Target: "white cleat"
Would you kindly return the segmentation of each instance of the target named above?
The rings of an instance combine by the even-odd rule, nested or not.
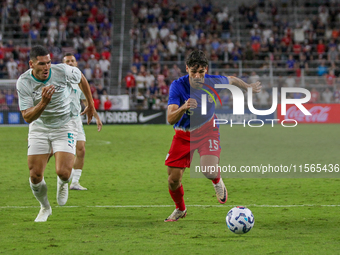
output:
[[[214,188],[215,188],[216,196],[219,202],[222,204],[226,203],[228,196],[227,190],[221,177],[220,180],[217,184],[213,184]]]
[[[70,190],[86,190],[88,189],[84,187],[82,186],[81,186],[79,182],[75,182],[77,183],[71,183],[70,188]]]
[[[38,216],[36,217],[35,222],[46,222],[49,216],[52,215],[52,209],[51,207],[47,208],[48,209],[42,207],[39,212]]]
[[[68,199],[68,183],[64,183],[60,184],[62,182],[58,175],[57,180],[57,203],[61,206],[65,205]]]
[[[166,222],[172,222],[176,221],[181,218],[184,218],[187,214],[187,209],[183,210],[185,211],[180,211],[177,207],[173,212],[168,218],[163,221]]]

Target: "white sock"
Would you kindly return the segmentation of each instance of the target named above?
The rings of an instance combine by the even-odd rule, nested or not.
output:
[[[72,178],[73,171],[72,171],[68,180],[65,181],[63,180],[58,176],[57,175],[58,183],[61,185],[67,183],[69,183]]]
[[[31,181],[31,178],[29,178],[30,187],[31,187],[33,194],[39,202],[41,206],[42,207],[47,208],[51,207],[50,206],[47,196],[47,187],[46,183],[43,178],[41,182],[37,184],[33,184]]]
[[[82,170],[80,169],[73,169],[72,183],[78,183],[82,173]]]

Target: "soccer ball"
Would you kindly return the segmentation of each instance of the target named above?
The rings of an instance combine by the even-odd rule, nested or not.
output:
[[[228,213],[226,217],[226,223],[230,231],[231,231],[236,234],[244,234],[248,232],[253,228],[255,220],[253,215],[251,211],[248,208],[240,206],[239,206],[232,208]]]

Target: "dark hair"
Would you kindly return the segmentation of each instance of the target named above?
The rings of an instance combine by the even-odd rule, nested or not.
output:
[[[65,57],[70,56],[75,56],[71,53],[67,53],[63,56]]]
[[[192,67],[197,67],[195,68],[202,67],[207,67],[208,65],[208,61],[203,51],[199,50],[193,50],[188,56],[186,60],[186,64],[189,68]]]
[[[32,47],[30,51],[30,59],[33,60],[37,59],[38,56],[45,56],[49,54],[49,51],[44,47],[40,45],[39,45]]]

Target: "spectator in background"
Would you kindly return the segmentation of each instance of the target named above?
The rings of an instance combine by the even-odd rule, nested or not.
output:
[[[140,91],[144,92],[145,90],[145,78],[140,71],[137,76],[135,78],[136,82],[136,86],[138,90],[139,91]]]
[[[155,82],[155,78],[154,75],[153,75],[148,71],[146,72],[145,81],[145,85],[147,89],[151,86],[151,84]]]
[[[144,108],[145,96],[144,98],[143,94],[139,91],[136,97],[137,101],[137,109],[141,110],[142,109]]]
[[[249,83],[254,83],[260,80],[259,74],[258,76],[257,74],[254,70],[249,77],[248,80],[249,78]]]
[[[124,79],[125,83],[126,89],[127,94],[133,94],[136,86],[135,78],[132,74],[131,72],[128,72]]]
[[[16,79],[18,74],[17,72],[17,68],[18,64],[15,62],[13,58],[10,58],[10,59],[7,63],[6,65],[9,77],[9,79]]]
[[[40,40],[40,35],[39,30],[35,27],[37,26],[32,26],[31,30],[29,32],[30,37],[33,42],[39,40]]]
[[[194,32],[196,31],[191,31],[191,33],[189,37],[190,47],[195,48],[197,45],[198,39],[199,39],[196,33]]]
[[[328,72],[328,69],[325,65],[325,61],[323,58],[320,62],[320,64],[317,69],[317,72],[318,76],[322,76]]]
[[[336,80],[336,76],[334,74],[334,70],[332,69],[330,69],[328,73],[328,74],[325,75],[326,84],[330,86],[334,86]]]
[[[55,26],[51,26],[48,30],[47,34],[49,38],[51,38],[53,41],[54,42],[57,40],[59,32],[58,31],[57,27]]]
[[[8,89],[6,94],[5,95],[6,102],[7,106],[13,106],[15,97],[14,96],[13,92],[9,89]]]
[[[103,82],[102,77],[103,79],[103,73],[99,65],[100,64],[96,64],[95,69],[93,71],[93,77],[95,81],[95,82],[100,83],[102,84]]]
[[[17,67],[18,75],[20,75],[25,72],[28,68],[27,64],[22,60],[19,60],[18,66]]]
[[[97,91],[98,96],[105,95],[107,95],[107,91],[106,88],[103,87],[102,84],[98,83],[97,86],[96,93]]]
[[[320,39],[317,45],[316,49],[318,54],[322,56],[325,52],[326,50],[326,45],[324,43],[322,39]]]
[[[25,12],[20,18],[20,22],[19,22],[20,24],[22,33],[27,34],[28,34],[30,26],[31,19],[28,13],[29,12]]]
[[[97,67],[96,66],[98,63],[97,59],[96,59],[94,54],[92,54],[91,53],[90,58],[87,62],[92,70],[93,70]]]
[[[326,88],[324,92],[323,91],[322,96],[324,103],[331,103],[332,101],[333,93],[328,89],[330,88]]]
[[[294,87],[295,85],[295,79],[292,74],[288,74],[290,75],[286,78],[285,83],[286,87]]]
[[[169,88],[164,81],[162,82],[159,84],[158,83],[159,91],[160,95],[163,97],[167,97],[169,92]]]
[[[170,70],[170,78],[171,80],[175,80],[182,76],[182,74],[180,69],[175,63]]]
[[[172,61],[176,61],[177,59],[178,48],[178,44],[176,40],[175,42],[171,37],[167,44],[167,47],[169,51],[170,55],[170,60]]]
[[[0,110],[9,110],[9,107],[7,105],[5,96],[0,90]]]
[[[228,104],[230,101],[231,97],[227,90],[222,90],[221,94],[222,108],[225,109],[229,109],[229,105]]]
[[[136,77],[138,75],[138,71],[136,67],[137,66],[131,66],[131,72],[134,77]]]
[[[154,49],[152,54],[151,57],[151,61],[152,63],[156,63],[160,61],[160,56],[158,52],[158,49]]]
[[[261,45],[258,40],[254,40],[254,41],[251,46],[252,49],[255,54],[258,54],[260,50],[261,46]]]
[[[157,38],[159,34],[159,30],[156,23],[152,23],[154,24],[152,26],[148,28],[148,30],[151,40],[153,40],[157,39]]]
[[[263,89],[257,94],[255,95],[257,96],[260,107],[263,107],[268,105],[269,103],[269,93],[264,89]]]
[[[153,81],[147,91],[147,96],[158,96],[159,92],[159,88],[156,86],[155,85]]]
[[[0,58],[0,79],[3,79],[5,75],[6,71],[6,65],[4,63],[3,59]]]
[[[111,109],[112,105],[112,102],[110,100],[108,96],[106,96],[106,99],[104,103],[104,110],[106,110],[106,111]]]
[[[84,70],[86,66],[86,62],[87,63],[83,58],[80,58],[78,62],[78,67],[80,70]],[[79,54],[75,54],[76,59],[77,59],[77,55]]]
[[[320,93],[314,88],[312,88],[311,93],[311,98],[309,102],[310,103],[318,103],[320,99]]]
[[[88,81],[89,83],[92,82],[93,78],[93,72],[88,63],[86,63],[85,69],[83,71],[85,77]]]
[[[334,91],[333,95],[335,104],[336,103],[340,103],[340,87],[339,87]]]
[[[90,83],[90,88],[92,96],[97,90],[97,89],[93,83]]]
[[[110,62],[103,56],[101,56],[101,59],[99,61],[99,65],[103,73],[103,75],[106,79],[108,76],[110,66]]]
[[[15,61],[18,61],[20,57],[20,46],[18,45],[16,45],[12,51],[12,56]]]
[[[97,93],[98,92],[94,92],[93,96],[94,106],[96,110],[99,110],[100,108],[101,102]]]
[[[328,50],[327,57],[328,61],[333,62],[340,60],[339,59],[339,55],[337,50],[335,46],[331,46],[333,47],[330,47],[329,52]]]
[[[294,72],[295,66],[295,60],[293,56],[293,55],[290,54],[288,59],[286,63],[286,68],[287,68],[289,72]]]
[[[151,110],[153,109],[153,105],[154,105],[156,100],[156,96],[154,95],[149,95],[148,99],[147,100],[148,105],[148,109]]]

